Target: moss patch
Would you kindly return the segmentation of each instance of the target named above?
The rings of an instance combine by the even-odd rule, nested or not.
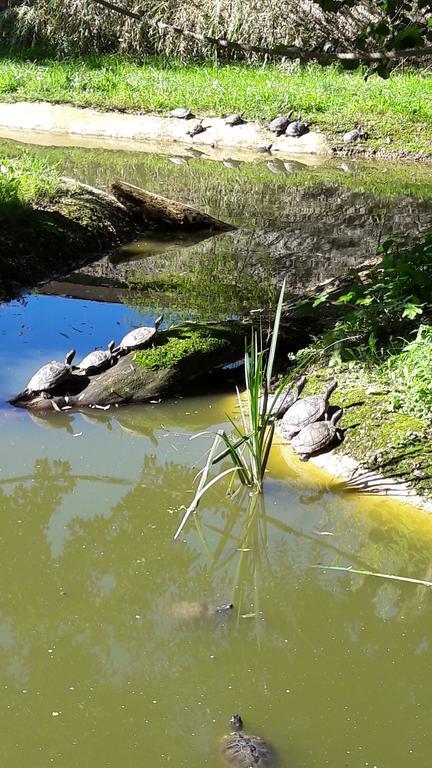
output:
[[[239,334],[233,329],[221,326],[211,325],[195,326],[191,324],[184,327],[171,329],[160,333],[157,338],[156,346],[136,352],[135,364],[149,369],[156,370],[178,366],[189,362],[191,358],[215,353],[219,351],[223,352],[228,350],[235,340],[239,340]]]

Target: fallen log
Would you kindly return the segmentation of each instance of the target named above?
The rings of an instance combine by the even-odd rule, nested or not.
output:
[[[218,324],[198,324],[190,322],[158,333],[154,346],[116,357],[113,366],[95,376],[87,376],[75,369],[72,375],[54,390],[51,397],[45,398],[39,394],[30,396],[22,394],[10,401],[13,405],[37,412],[68,411],[72,409],[97,408],[107,408],[124,404],[140,403],[187,393],[194,380],[207,377],[212,371],[243,357],[245,340],[250,335],[250,324],[238,322],[229,322]]]
[[[214,218],[186,204],[152,193],[128,183],[118,180],[112,184],[111,189],[113,196],[135,217],[141,218],[148,225],[161,225],[172,228],[179,228],[187,230],[209,230],[215,232],[222,232],[236,229],[236,227]]]

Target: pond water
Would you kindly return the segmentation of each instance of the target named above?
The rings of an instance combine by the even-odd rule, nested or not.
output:
[[[432,519],[415,509],[380,498],[344,493],[338,484],[312,466],[302,464],[278,444],[273,450],[263,499],[228,498],[222,488],[214,488],[178,542],[172,539],[211,439],[205,435],[190,441],[194,434],[228,425],[227,414],[235,413],[232,394],[181,399],[139,407],[37,417],[6,405],[6,398],[24,386],[32,372],[46,360],[62,357],[71,346],[81,355],[155,316],[126,305],[36,294],[0,307],[0,488],[2,587],[0,598],[0,699],[3,718],[2,759],[10,768],[58,766],[105,768],[172,765],[181,768],[220,767],[219,744],[233,712],[241,712],[247,729],[269,740],[277,751],[279,768],[403,768],[428,766],[432,749],[430,687],[432,596],[428,588],[313,568],[330,564],[431,579]],[[234,611],[223,617],[188,617],[185,602],[213,605],[233,601]]]

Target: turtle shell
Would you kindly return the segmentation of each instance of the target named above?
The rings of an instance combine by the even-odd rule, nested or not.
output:
[[[225,737],[222,747],[222,753],[225,759],[232,765],[238,768],[269,768],[274,765],[274,754],[272,748],[261,738],[254,735],[241,732],[233,732]]]
[[[170,111],[170,116],[175,118],[182,119],[190,119],[194,117],[194,116],[190,109],[186,108],[183,108],[179,107],[181,108],[176,108]]]
[[[200,122],[196,124],[188,131],[187,132],[189,136],[193,137],[205,131],[206,127],[202,125],[202,122]]]
[[[51,361],[39,369],[31,378],[27,385],[26,390],[32,393],[40,392],[50,390],[66,378],[71,372],[71,366],[63,362],[57,361]]]
[[[298,432],[309,425],[321,419],[325,412],[327,404],[325,396],[321,395],[308,396],[296,401],[287,411],[283,417],[282,422],[283,426],[294,431]]]
[[[230,126],[232,127],[234,126],[243,124],[245,122],[241,114],[236,113],[228,115],[225,119],[225,124]]]
[[[108,364],[111,359],[112,355],[109,350],[95,350],[87,355],[79,364],[78,368],[86,372],[92,370],[101,370]]]
[[[283,116],[279,116],[272,120],[268,126],[269,130],[277,134],[281,134],[285,132],[287,128],[290,123],[290,115],[285,115]]]
[[[331,422],[321,421],[310,424],[300,431],[291,441],[291,446],[296,452],[301,454],[310,455],[326,447],[333,439],[337,430]]]
[[[146,345],[153,339],[156,334],[156,330],[154,327],[144,326],[143,327],[139,327],[131,331],[124,336],[120,344],[120,348],[130,350],[137,349]]]
[[[301,120],[297,120],[289,124],[285,132],[286,136],[296,137],[300,137],[307,133],[308,133],[309,129],[307,124]]]
[[[343,135],[342,140],[346,143],[350,143],[356,141],[360,138],[361,135],[359,130],[356,128],[348,132]]]

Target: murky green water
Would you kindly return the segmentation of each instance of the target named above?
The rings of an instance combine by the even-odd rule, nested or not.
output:
[[[221,488],[210,493],[179,542],[172,539],[211,438],[189,439],[194,433],[225,425],[234,405],[230,395],[183,399],[148,406],[58,415],[43,419],[5,405],[4,400],[23,385],[37,366],[75,345],[79,355],[149,319],[122,305],[36,295],[0,308],[0,536],[2,580],[0,595],[0,700],[3,728],[0,756],[7,767],[108,768],[173,765],[179,768],[219,767],[219,742],[232,712],[240,711],[248,729],[266,737],[277,749],[280,768],[427,768],[432,748],[430,717],[432,595],[428,588],[314,569],[316,564],[337,564],[431,579],[432,519],[423,513],[380,498],[344,495],[335,483],[314,468],[289,458],[275,446],[262,500],[228,499]],[[223,619],[179,619],[177,605],[185,601],[230,602],[236,607]]]

